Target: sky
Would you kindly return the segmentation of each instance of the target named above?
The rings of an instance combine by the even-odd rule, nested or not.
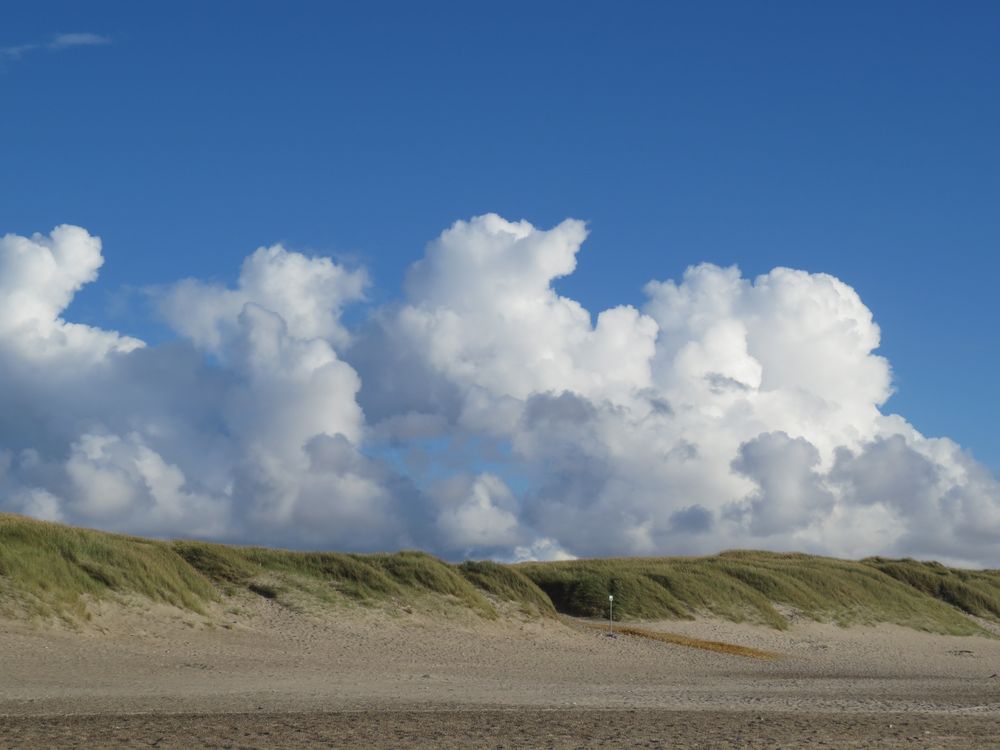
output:
[[[0,406],[0,508],[105,528],[312,547],[379,549],[415,544],[448,556],[528,557],[715,551],[728,545],[860,555],[886,552],[997,566],[1000,514],[995,280],[1000,269],[999,9],[992,3],[568,3],[42,2],[9,3],[0,22],[0,237]]]

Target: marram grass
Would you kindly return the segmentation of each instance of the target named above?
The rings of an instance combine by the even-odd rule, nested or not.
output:
[[[407,609],[416,607],[446,616],[460,610],[491,620],[514,610],[524,616],[607,617],[608,594],[614,594],[616,620],[689,619],[703,614],[787,629],[786,612],[843,625],[891,623],[939,633],[972,634],[985,632],[968,614],[1000,623],[1000,572],[951,569],[936,563],[878,558],[848,561],[798,554],[738,551],[697,558],[622,558],[508,565],[482,561],[453,565],[419,551],[364,555],[329,552],[300,552],[189,541],[166,542],[71,527],[0,513],[0,615],[74,619],[87,617],[87,599],[136,596],[203,613],[210,603],[232,595],[259,595],[287,606],[386,605]]]
[[[732,621],[760,623],[784,630],[790,624],[782,611],[792,610],[807,618],[846,625],[892,623],[927,631],[954,634],[981,634],[983,630],[968,614],[1000,622],[1000,572],[955,570],[933,563],[875,558],[859,561],[848,561],[802,554],[731,550],[714,556],[682,558],[631,558],[520,564],[515,567],[548,594],[559,612],[582,617],[608,617],[607,593],[615,595],[615,619],[668,619],[710,614]]]
[[[210,602],[246,591],[294,607],[305,601],[317,605],[345,603],[375,604],[388,602],[403,607],[422,606],[441,613],[460,608],[491,620],[499,616],[498,608],[507,602],[530,614],[556,616],[546,596],[529,580],[513,569],[489,563],[462,566],[450,565],[426,553],[414,551],[365,555],[326,552],[301,552],[190,541],[158,541],[60,525],[8,514],[0,514],[0,614],[54,617],[70,620],[86,616],[86,599],[133,595],[203,613]]]
[[[218,596],[213,584],[185,561],[166,543],[127,536],[110,534],[33,520],[19,516],[0,514],[0,613],[26,612],[43,616],[85,616],[83,601],[86,595],[98,597],[110,592],[134,594],[195,611],[202,611],[205,604]]]

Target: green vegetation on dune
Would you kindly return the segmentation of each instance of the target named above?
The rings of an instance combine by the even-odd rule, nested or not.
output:
[[[496,599],[518,605],[524,614],[535,614],[547,617],[556,617],[556,610],[550,597],[531,580],[516,568],[490,561],[468,561],[458,565],[458,571],[472,584]]]
[[[401,607],[460,608],[491,619],[499,615],[490,600],[516,598],[519,591],[508,582],[521,579],[524,592],[536,587],[529,580],[505,568],[484,570],[474,584],[462,569],[419,551],[367,555],[324,552],[301,552],[255,547],[241,547],[193,541],[162,542],[54,524],[0,513],[0,614],[14,615],[24,612],[33,615],[71,619],[86,616],[85,597],[101,598],[116,595],[135,595],[199,612],[221,596],[248,592],[292,606],[333,604],[348,602],[367,604],[389,602]],[[525,612],[537,608],[537,602],[529,598],[522,604]]]
[[[308,584],[323,583],[327,589],[325,598],[335,599],[339,595],[351,600],[360,601],[403,595],[403,589],[378,566],[371,564],[360,556],[338,553],[301,553],[267,548],[230,546],[203,542],[179,541],[172,543],[172,548],[193,567],[227,593],[233,593],[242,588],[253,590],[254,585],[261,586],[261,578],[280,579],[286,586],[310,588]]]
[[[875,557],[866,559],[864,563],[928,595],[970,614],[993,620],[1000,620],[1000,571],[985,571],[952,569],[935,562],[922,562],[911,559],[895,560]]]
[[[112,591],[135,594],[157,601],[201,612],[205,603],[218,597],[212,584],[175,554],[168,544],[139,538],[104,533],[37,521],[0,513],[0,611],[25,610],[31,614],[43,616],[86,616],[81,597],[86,595],[100,597]]]
[[[399,582],[408,589],[450,596],[472,608],[480,614],[490,617],[497,617],[496,611],[485,597],[483,593],[462,576],[456,568],[426,553],[413,551],[405,551],[400,553],[374,555],[367,558],[387,573],[394,580]]]
[[[1000,580],[991,572],[954,570],[935,564],[880,560],[846,561],[794,553],[788,554],[751,551],[732,551],[709,557],[689,558],[632,558],[520,564],[516,567],[548,594],[560,612],[577,616],[608,617],[607,593],[615,594],[615,618],[669,619],[711,614],[730,620],[756,622],[787,629],[789,623],[779,607],[788,607],[807,618],[847,625],[887,622],[929,631],[958,634],[982,633],[982,629],[961,612],[967,612],[1000,621]],[[935,571],[934,584],[918,575],[922,567]]]
[[[388,600],[408,606],[422,596],[438,596],[489,618],[497,617],[497,613],[483,593],[462,576],[456,568],[428,554],[417,551],[367,555],[326,552],[301,552],[255,547],[238,547],[207,543],[183,541],[173,543],[173,547],[181,557],[225,592],[232,593],[243,588],[266,597],[281,600],[283,594],[298,593],[322,602],[332,603],[341,600],[368,603]]]
[[[678,600],[668,589],[645,575],[643,570],[624,564],[631,561],[619,560],[589,560],[555,563],[524,563],[515,568],[530,579],[549,597],[557,611],[575,616],[588,617],[608,617],[608,595],[613,594],[618,604],[615,613],[616,618],[621,617],[651,619],[655,618],[668,619],[690,617],[682,601]]]
[[[810,619],[843,624],[888,622],[936,632],[961,634],[985,632],[967,614],[1000,622],[1000,571],[955,570],[936,563],[878,558],[848,561],[798,554],[734,551],[708,557],[604,559],[506,565],[486,561],[449,564],[420,551],[362,555],[328,552],[301,552],[190,541],[165,542],[81,529],[0,513],[0,615],[86,618],[85,599],[133,595],[199,612],[224,596],[256,594],[293,608],[343,604],[382,605],[440,613],[466,611],[490,619],[511,611],[528,616],[555,617],[557,613],[588,617],[607,617],[608,593],[615,596],[615,619],[688,619],[705,614],[786,629],[788,608]]]

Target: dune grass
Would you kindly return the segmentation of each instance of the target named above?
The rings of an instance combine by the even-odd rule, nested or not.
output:
[[[508,565],[485,561],[449,564],[421,551],[361,555],[331,552],[301,552],[190,541],[165,542],[66,526],[0,513],[0,614],[72,618],[86,617],[86,599],[133,595],[202,613],[224,596],[254,594],[288,606],[387,605],[404,610],[416,608],[443,616],[462,610],[490,620],[517,611],[526,616],[555,617],[557,613],[583,617],[607,617],[608,595],[615,595],[615,619],[689,619],[702,615],[788,628],[787,607],[808,618],[845,624],[887,622],[939,633],[969,634],[985,632],[968,614],[1000,623],[1000,572],[952,569],[936,563],[878,558],[848,561],[798,554],[734,551],[708,557],[602,559]]]
[[[301,552],[255,547],[238,547],[207,543],[186,541],[173,543],[172,547],[182,558],[225,592],[232,593],[243,588],[259,595],[286,603],[292,599],[284,597],[295,592],[322,602],[333,603],[344,600],[367,604],[389,600],[403,606],[412,606],[422,597],[435,596],[489,618],[495,618],[498,614],[486,597],[454,567],[418,550],[388,554],[363,555],[328,552]]]
[[[917,590],[970,614],[993,620],[1000,620],[1000,571],[951,569],[937,562],[922,562],[911,559],[895,560],[875,557],[866,559],[862,562],[888,575]]]
[[[517,572],[487,564],[472,581],[461,568],[419,551],[364,555],[323,552],[301,552],[255,547],[240,547],[194,541],[163,542],[61,525],[0,513],[0,612],[12,616],[22,613],[41,617],[86,618],[86,599],[133,595],[203,613],[210,602],[246,591],[289,606],[352,603],[368,604],[389,603],[404,608],[420,607],[438,612],[459,608],[490,619],[499,616],[489,597],[512,599],[536,587]],[[537,605],[537,601],[524,601],[525,610]],[[535,589],[535,599],[545,596]]]
[[[780,607],[789,607],[807,618],[844,625],[889,622],[927,631],[956,634],[983,633],[982,629],[962,612],[999,620],[996,574],[983,571],[962,571],[909,561],[846,561],[795,553],[787,554],[751,551],[732,551],[709,557],[687,558],[632,558],[520,564],[517,568],[548,594],[560,612],[583,617],[608,617],[608,593],[615,595],[615,619],[674,619],[709,614],[737,622],[756,622],[784,630],[789,624]],[[920,566],[948,574],[934,573],[934,584]]]
[[[218,596],[212,584],[175,554],[167,543],[120,535],[109,534],[32,520],[0,513],[0,610],[22,610],[41,617],[87,617],[83,602],[85,596],[101,597],[113,591],[136,594],[152,600],[199,612],[203,611],[205,604]]]
[[[530,579],[515,568],[490,561],[468,561],[458,565],[458,570],[470,583],[498,600],[516,604],[524,614],[546,617],[555,617],[557,612],[550,598]]]

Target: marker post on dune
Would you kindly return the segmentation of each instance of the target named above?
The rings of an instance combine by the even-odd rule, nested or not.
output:
[[[609,631],[608,635],[613,638],[613,595],[609,595]]]

